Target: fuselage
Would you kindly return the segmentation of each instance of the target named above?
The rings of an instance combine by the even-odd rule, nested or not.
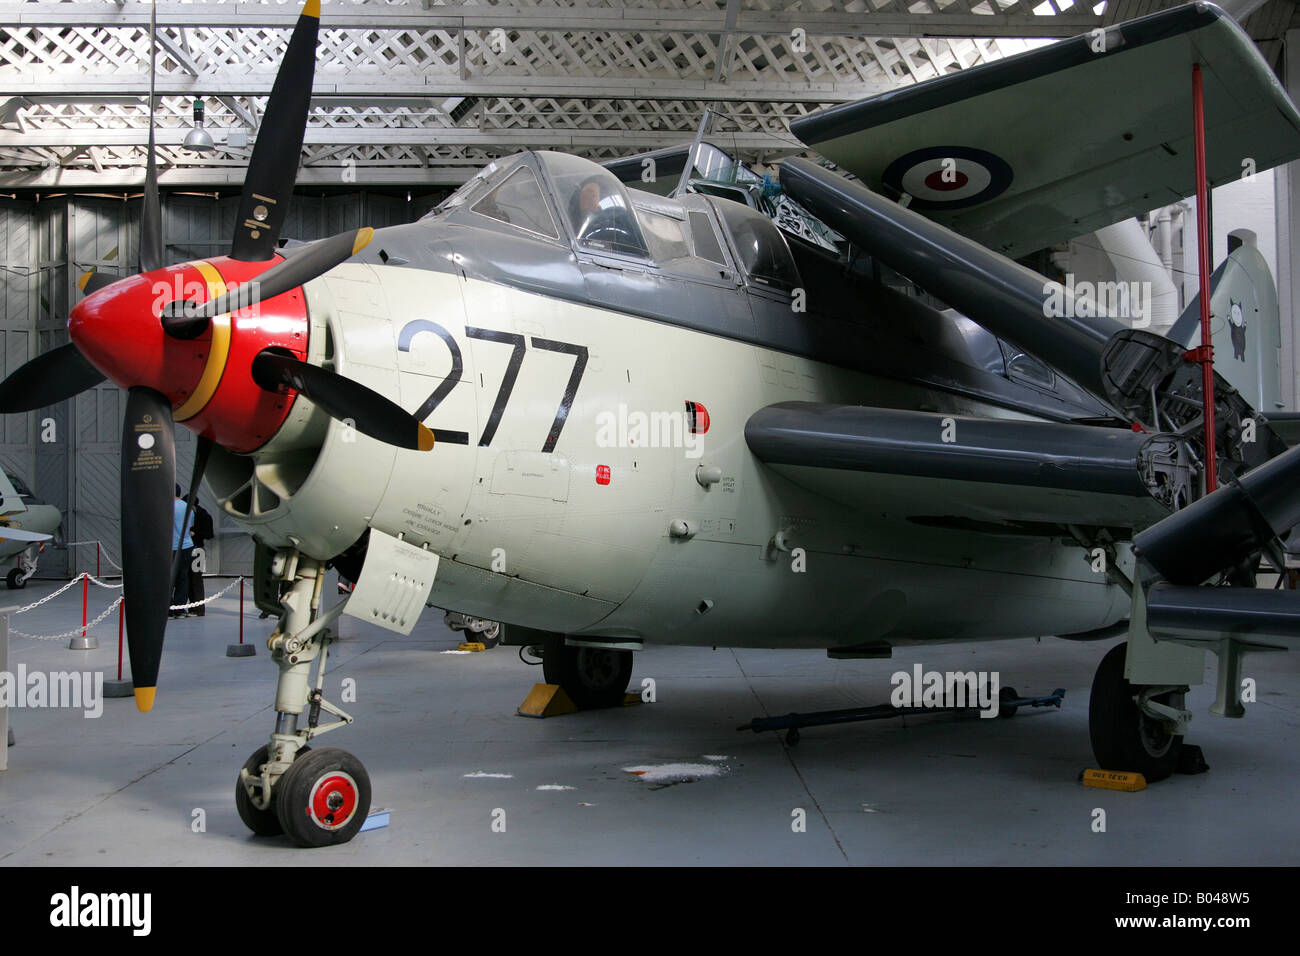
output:
[[[521,159],[544,188],[551,224],[525,229],[475,208],[519,167],[507,161],[461,201],[418,223],[379,231],[364,254],[304,287],[310,325],[307,356],[392,398],[432,427],[439,441],[430,454],[393,449],[326,418],[299,396],[277,434],[249,456],[217,453],[208,475],[225,508],[263,542],[329,558],[353,548],[371,526],[436,551],[442,557],[430,604],[512,624],[596,639],[706,645],[828,647],[1080,633],[1106,626],[1127,614],[1128,598],[1091,569],[1077,543],[1053,537],[985,533],[922,526],[865,500],[855,507],[812,493],[757,462],[744,443],[744,423],[759,407],[790,400],[859,404],[979,416],[1068,420],[1101,416],[1105,411],[1066,382],[1022,382],[995,368],[997,342],[969,323],[860,278],[831,283],[827,264],[800,257],[798,285],[767,250],[743,247],[768,240],[722,200],[634,200],[639,222],[659,222],[650,245],[664,246],[663,218],[676,220],[698,254],[674,260],[626,253],[626,223],[601,226],[618,244],[583,246],[564,207],[562,180],[541,155]]]

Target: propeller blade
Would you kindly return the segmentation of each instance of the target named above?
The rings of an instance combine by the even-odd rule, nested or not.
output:
[[[362,384],[322,368],[306,363],[276,349],[265,349],[254,358],[251,370],[254,381],[265,390],[276,391],[285,386],[300,392],[333,418],[351,423],[357,430],[377,440],[402,448],[424,451],[430,450],[434,443],[433,433],[413,416],[388,399]]]
[[[290,290],[320,276],[363,249],[371,240],[374,230],[368,226],[352,232],[339,234],[311,244],[269,269],[252,280],[206,302],[196,304],[174,299],[164,310],[161,319],[165,331],[174,338],[191,339],[203,333],[213,317],[252,306]]]
[[[105,376],[90,364],[73,344],[69,343],[38,356],[22,366],[0,384],[0,413],[13,413],[29,411],[57,403],[91,388],[103,381]]]
[[[161,209],[158,189],[154,126],[156,55],[156,3],[151,6],[150,35],[150,83],[149,106],[150,126],[149,130],[146,177],[141,218],[141,231],[139,248],[140,272],[148,272],[162,267],[163,261]]]
[[[186,509],[181,527],[188,528],[196,506],[198,488],[214,443],[209,439],[200,435],[198,439],[191,480],[186,498]],[[182,557],[181,553],[178,549],[173,556],[170,579],[174,584],[179,573],[179,568]]]
[[[169,399],[152,389],[138,386],[129,390],[122,440],[121,483],[121,536],[126,629],[137,709],[147,713],[153,705],[165,629],[173,586],[167,572],[171,564],[175,476],[174,430]]]
[[[115,276],[108,273],[101,273],[93,269],[82,274],[77,282],[78,287],[84,295],[91,295],[119,280],[120,276]]]
[[[231,256],[240,261],[264,261],[271,258],[276,250],[300,161],[304,134],[311,97],[320,13],[320,0],[306,0],[282,61],[258,130],[254,148],[246,174],[236,220]]]

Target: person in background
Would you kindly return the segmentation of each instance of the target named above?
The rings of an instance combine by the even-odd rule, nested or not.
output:
[[[196,500],[193,515],[191,533],[193,548],[190,553],[190,569],[188,595],[188,603],[195,604],[188,612],[188,616],[200,617],[205,616],[205,605],[195,603],[204,601],[204,574],[206,570],[206,545],[214,536],[214,526],[212,516]]]
[[[183,527],[185,521],[186,503],[182,496],[179,484],[176,484],[175,492],[172,545],[172,553],[173,565],[176,569],[171,602],[172,608],[189,603],[189,573],[193,543],[190,531],[193,524],[193,515],[190,516],[190,522]],[[169,618],[178,618],[187,616],[185,611],[169,610]]]

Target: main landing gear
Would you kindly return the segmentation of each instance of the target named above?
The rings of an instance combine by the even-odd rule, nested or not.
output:
[[[1177,769],[1183,742],[1183,732],[1190,715],[1184,708],[1184,697],[1187,687],[1170,685],[1142,686],[1131,684],[1125,677],[1125,666],[1128,644],[1121,643],[1110,650],[1102,660],[1095,675],[1090,698],[1089,727],[1094,755],[1102,769],[1139,772],[1150,782],[1167,778]]]
[[[549,634],[542,646],[543,672],[546,683],[559,685],[579,709],[584,710],[617,706],[623,703],[633,666],[633,651],[566,645],[563,635]]]
[[[357,757],[337,748],[311,749],[306,742],[324,733],[352,723],[354,718],[322,697],[322,686],[332,633],[329,628],[342,611],[342,603],[324,614],[319,613],[324,571],[322,563],[290,551],[277,554],[272,571],[277,579],[289,585],[281,600],[284,611],[268,645],[279,670],[276,698],[277,723],[268,743],[250,755],[240,772],[236,788],[236,805],[240,818],[258,836],[286,835],[300,847],[318,847],[346,843],[359,831],[369,812],[372,791],[367,773]],[[319,723],[322,709],[340,719],[323,725]],[[310,680],[313,662],[317,669],[314,683]],[[297,726],[306,711],[307,726]]]

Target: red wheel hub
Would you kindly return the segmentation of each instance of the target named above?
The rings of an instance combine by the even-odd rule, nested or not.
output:
[[[347,824],[355,813],[358,805],[357,787],[353,777],[340,771],[329,773],[317,781],[309,797],[309,812],[314,822],[323,829],[335,830]]]

